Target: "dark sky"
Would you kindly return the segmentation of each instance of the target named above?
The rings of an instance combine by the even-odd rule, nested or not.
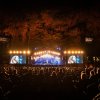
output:
[[[26,11],[35,10],[50,9],[63,9],[67,8],[78,9],[86,9],[91,8],[95,6],[99,6],[100,2],[100,0],[0,0],[0,9],[3,10],[13,11],[22,10],[28,10]]]

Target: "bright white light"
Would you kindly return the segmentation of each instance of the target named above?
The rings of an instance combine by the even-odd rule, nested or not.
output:
[[[47,58],[53,57],[53,56],[49,54],[45,54],[40,57]]]
[[[17,56],[13,56],[11,59],[10,64],[15,64],[19,63],[19,57]]]
[[[71,64],[76,63],[76,57],[73,55],[69,57],[68,60],[68,64]]]
[[[55,57],[55,59],[59,60],[60,58],[59,57]]]

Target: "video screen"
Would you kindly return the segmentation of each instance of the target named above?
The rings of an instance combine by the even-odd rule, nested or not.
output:
[[[24,55],[11,55],[10,58],[10,64],[26,64],[26,56]]]
[[[68,57],[68,64],[82,64],[83,62],[83,56],[81,55],[71,55],[69,56]]]
[[[31,57],[31,64],[40,65],[61,65],[61,58],[58,56],[56,56],[48,54],[43,54],[45,55],[35,57]]]

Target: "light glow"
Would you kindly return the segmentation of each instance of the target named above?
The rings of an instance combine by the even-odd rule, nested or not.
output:
[[[8,52],[11,54],[14,52],[10,51]]]
[[[14,54],[17,52],[13,51]]]
[[[69,51],[64,51],[64,54],[84,54],[84,51],[76,50],[67,50]]]
[[[16,51],[17,55],[19,52],[20,51]]]
[[[27,54],[30,54],[30,51],[28,49]]]
[[[82,53],[80,52],[82,51],[78,51],[78,54]]]
[[[20,54],[22,54],[22,51],[19,51]]]
[[[48,51],[43,51],[35,52],[34,54],[35,56],[40,55],[49,54],[58,55],[59,57],[60,53],[58,52],[47,50]]]
[[[32,52],[29,50],[25,50],[23,51],[19,50],[21,51],[15,50],[12,51],[11,49],[9,52],[9,54],[23,54],[21,53],[26,54],[30,54]]]
[[[23,51],[23,54],[26,54],[26,51]]]
[[[68,51],[68,54],[72,53],[70,52],[72,51]]]

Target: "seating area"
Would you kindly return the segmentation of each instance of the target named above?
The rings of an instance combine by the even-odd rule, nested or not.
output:
[[[99,65],[98,67],[92,65],[86,66],[83,65],[79,66],[76,65],[71,67],[71,65],[61,66],[44,66],[46,67],[41,66],[37,67],[39,66],[21,65],[11,65],[3,64],[5,65],[0,65],[0,97],[3,99],[0,99],[1,100],[9,100],[13,99],[14,100],[16,98],[17,100],[21,99],[22,100],[42,100],[40,99],[49,100],[59,100],[57,99],[64,100],[62,99],[71,100],[94,100],[95,96],[100,92],[100,69]]]

